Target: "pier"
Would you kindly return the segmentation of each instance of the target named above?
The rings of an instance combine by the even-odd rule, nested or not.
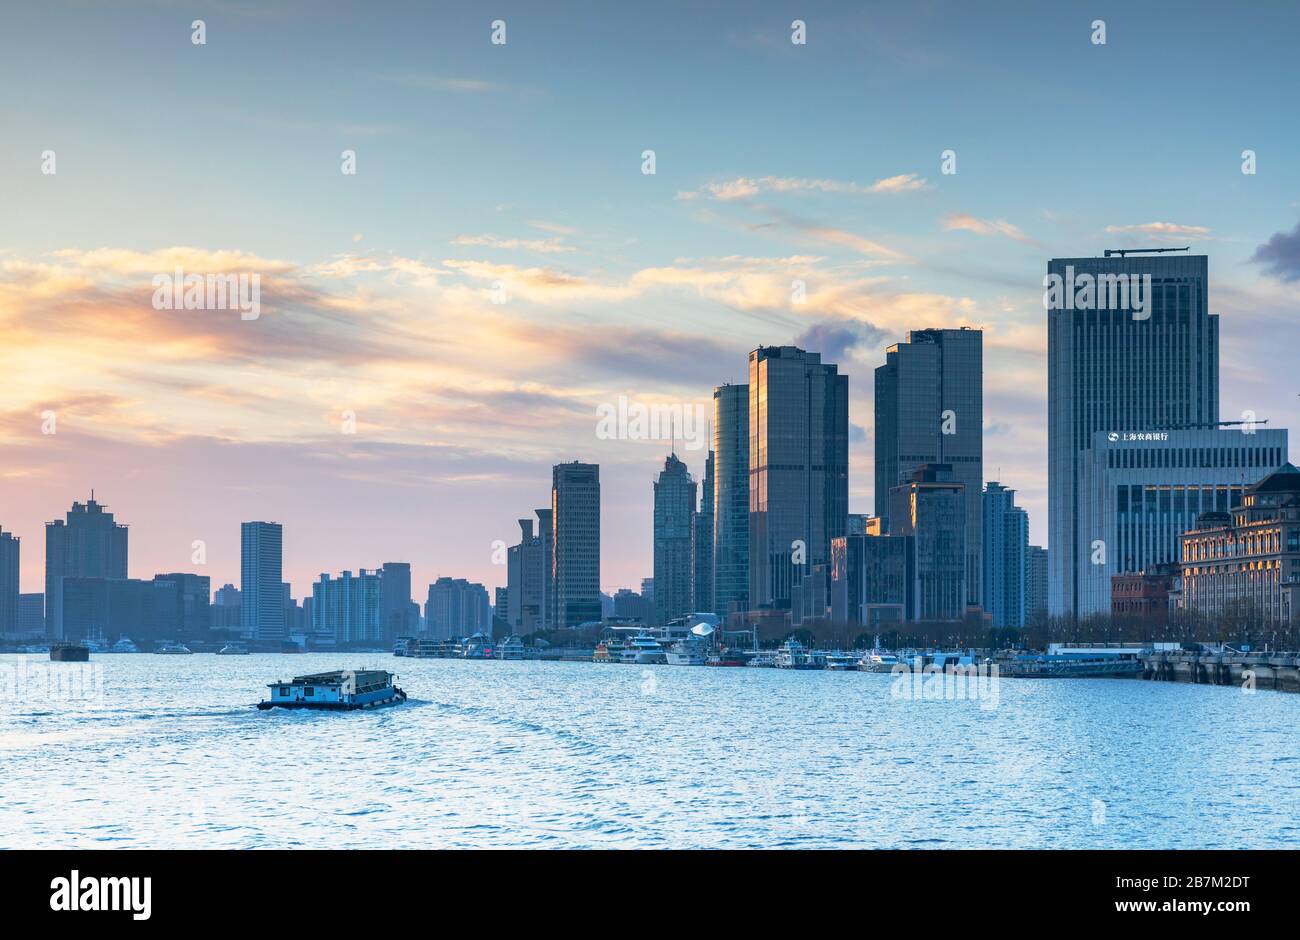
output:
[[[1141,657],[1144,667],[1143,678],[1158,681],[1184,682],[1202,684],[1246,686],[1253,681],[1253,688],[1300,692],[1300,654],[1289,652],[1244,653],[1235,651],[1201,652],[1183,650],[1171,651],[1145,651]]]

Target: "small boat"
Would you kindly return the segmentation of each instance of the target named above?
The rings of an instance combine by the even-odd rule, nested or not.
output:
[[[85,644],[65,642],[56,642],[51,645],[49,649],[50,660],[56,662],[89,662],[90,648]]]
[[[609,645],[605,642],[599,642],[593,652],[592,663],[612,663],[620,661],[612,656],[610,652]]]
[[[697,637],[690,637],[675,642],[666,650],[666,660],[669,665],[701,666],[705,664],[708,650],[708,643]]]
[[[249,655],[250,651],[243,643],[230,643],[225,645],[217,651],[217,655]]]
[[[839,651],[835,651],[826,654],[825,659],[825,668],[829,671],[857,671],[858,660],[851,654]]]
[[[498,660],[523,660],[525,656],[525,647],[520,637],[512,635],[497,646],[495,653]]]
[[[189,648],[180,643],[168,642],[163,642],[155,649],[155,653],[161,655],[189,655],[193,653]]]
[[[383,670],[349,670],[295,677],[292,681],[269,684],[271,700],[257,703],[258,710],[267,710],[278,707],[297,709],[346,711],[377,708],[406,702],[407,694],[393,684],[394,674]]]
[[[745,664],[747,667],[762,668],[772,668],[776,666],[776,657],[772,654],[761,653],[749,658]]]
[[[628,642],[621,654],[622,663],[643,664],[666,664],[667,660],[664,650],[657,640],[645,633],[639,633]]]
[[[798,641],[792,637],[787,639],[778,650],[774,659],[774,663],[777,668],[800,670],[809,670],[825,668],[825,660],[823,655],[814,651],[809,651]]]
[[[113,645],[109,651],[113,653],[137,653],[140,651],[134,642],[127,637],[120,637]]]
[[[715,667],[743,667],[747,665],[747,658],[741,653],[737,651],[723,650],[715,654],[710,655],[706,660],[705,665]]]
[[[891,673],[900,662],[897,654],[876,650],[872,650],[865,654],[858,662],[857,668],[861,671],[873,673]]]

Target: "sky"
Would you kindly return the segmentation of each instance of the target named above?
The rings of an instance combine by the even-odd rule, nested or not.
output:
[[[285,525],[285,576],[301,598],[320,574],[411,561],[415,598],[439,575],[505,585],[502,545],[518,541],[517,520],[548,504],[552,464],[577,459],[602,466],[602,588],[635,587],[652,572],[652,485],[670,442],[598,437],[598,409],[618,402],[709,408],[714,385],[745,381],[749,349],[791,342],[821,353],[850,377],[850,512],[872,511],[872,371],[910,329],[969,326],[985,331],[985,475],[1017,490],[1036,544],[1046,544],[1046,333],[1041,285],[1049,257],[1099,255],[1104,248],[1188,245],[1210,257],[1210,311],[1221,315],[1221,417],[1252,411],[1275,427],[1300,427],[1295,371],[1300,345],[1300,133],[1294,117],[1300,6],[1175,3],[591,3],[77,2],[5,5],[0,61],[0,526],[22,537],[22,589],[43,589],[44,525],[91,492],[130,527],[130,576],[188,569],[239,584],[239,522],[259,518]],[[258,273],[262,312],[155,309],[154,276],[185,273]],[[704,455],[679,443],[678,453],[698,478]],[[806,23],[806,44],[791,43],[793,20]],[[492,20],[505,20],[505,44],[492,43]],[[206,43],[193,43],[193,20],[203,19]],[[1242,173],[1244,150],[1255,152],[1255,173]]]

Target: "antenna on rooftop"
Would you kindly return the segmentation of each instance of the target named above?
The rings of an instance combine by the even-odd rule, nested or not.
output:
[[[1104,251],[1104,257],[1110,257],[1115,254],[1122,258],[1129,254],[1146,253],[1162,253],[1180,251],[1190,251],[1190,246],[1178,248],[1171,247],[1161,248],[1140,248],[1118,249],[1108,249]]]

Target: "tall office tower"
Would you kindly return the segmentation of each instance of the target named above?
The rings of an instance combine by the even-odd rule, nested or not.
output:
[[[381,571],[361,569],[357,574],[345,569],[336,579],[323,572],[313,587],[311,609],[311,632],[317,636],[324,635],[340,644],[385,642],[382,607],[383,588]]]
[[[1079,573],[1078,613],[1111,613],[1113,576],[1153,572],[1162,566],[1179,565],[1180,538],[1205,512],[1227,512],[1238,506],[1251,485],[1287,461],[1289,433],[1285,430],[1219,428],[1131,434],[1096,432],[1090,449],[1078,457],[1078,530],[1088,549]]]
[[[714,523],[715,519],[714,496],[715,453],[709,450],[706,460],[704,477],[700,482],[700,510],[694,514],[692,550],[693,561],[692,608],[694,612],[715,613],[714,596]]]
[[[549,579],[545,559],[545,550],[542,535],[533,535],[533,521],[527,518],[518,520],[521,531],[520,543],[510,547],[507,554],[507,610],[500,614],[512,630],[520,635],[529,635],[544,628],[546,586]],[[538,510],[539,520],[544,511]]]
[[[598,465],[575,462],[556,465],[553,469],[552,505],[554,532],[552,548],[552,581],[554,588],[555,628],[566,628],[601,620],[600,584],[600,489]]]
[[[968,551],[966,544],[967,503],[964,484],[954,479],[951,467],[945,464],[925,464],[916,469],[910,482],[894,487],[890,494],[890,536],[909,537],[908,590],[908,619],[915,621],[955,621],[964,616],[968,591],[966,584]]]
[[[213,626],[210,607],[211,581],[209,576],[181,572],[154,575],[153,583],[170,582],[176,585],[175,599],[180,606],[174,617],[180,626],[175,640],[205,639]]]
[[[18,602],[20,591],[20,539],[0,527],[0,635],[16,633],[18,622]]]
[[[833,623],[863,626],[873,631],[892,628],[906,619],[909,586],[908,569],[911,542],[909,538],[851,532],[845,536],[833,540],[830,594],[831,618]]]
[[[441,577],[429,585],[426,606],[426,633],[431,638],[444,639],[473,636],[476,632],[491,635],[492,626],[489,599],[486,587],[479,583],[447,577]]]
[[[411,619],[411,578],[410,563],[383,563],[380,571],[381,631],[382,639],[390,646],[397,636],[414,634],[416,625]]]
[[[554,528],[553,511],[550,507],[535,510],[538,520],[538,536],[541,542],[542,570],[541,606],[540,610],[541,624],[546,629],[552,629],[555,623],[555,602],[556,594],[554,580]]]
[[[835,365],[822,363],[819,355],[792,346],[760,347],[749,355],[749,422],[750,524],[749,531],[750,607],[784,608],[790,604],[792,586],[815,565],[829,565],[831,540],[845,534],[848,514],[848,376],[840,375]]]
[[[241,523],[241,617],[243,634],[247,639],[277,641],[286,639],[284,593],[282,585],[282,527],[278,523],[256,521]]]
[[[60,616],[61,593],[57,588],[59,579],[63,577],[127,579],[128,527],[115,522],[113,515],[96,502],[92,491],[91,498],[84,504],[75,501],[65,520],[57,520],[46,524],[46,557],[45,580],[46,632],[52,635]]]
[[[1080,461],[1088,456],[1097,432],[1150,434],[1175,428],[1212,427],[1218,419],[1218,316],[1208,314],[1206,255],[1160,255],[1096,258],[1061,258],[1049,260],[1045,299],[1048,308],[1049,606],[1052,615],[1088,614],[1094,607],[1084,603],[1084,583],[1098,536],[1081,530]]]
[[[655,621],[661,625],[692,611],[691,587],[693,572],[691,549],[696,500],[696,483],[690,476],[685,464],[673,454],[666,458],[663,469],[653,485],[653,559],[655,586]]]
[[[1015,505],[1015,492],[993,480],[986,484],[982,497],[982,536],[984,543],[982,552],[984,609],[990,614],[993,627],[1023,628],[1027,619],[1027,590],[1029,534],[1028,514],[1024,509]]]
[[[732,612],[748,610],[749,568],[749,385],[721,385],[714,389],[713,449],[714,453],[714,610],[724,617]]]
[[[1026,569],[1026,620],[1030,623],[1041,617],[1046,616],[1048,609],[1048,551],[1043,547],[1030,545],[1028,551]]]
[[[950,464],[954,479],[964,484],[967,497],[967,604],[981,604],[982,571],[981,508],[979,495],[983,485],[982,440],[982,331],[963,328],[910,331],[907,341],[887,348],[886,362],[875,371],[875,513],[889,531],[889,491],[911,479],[916,468],[923,464]]]

